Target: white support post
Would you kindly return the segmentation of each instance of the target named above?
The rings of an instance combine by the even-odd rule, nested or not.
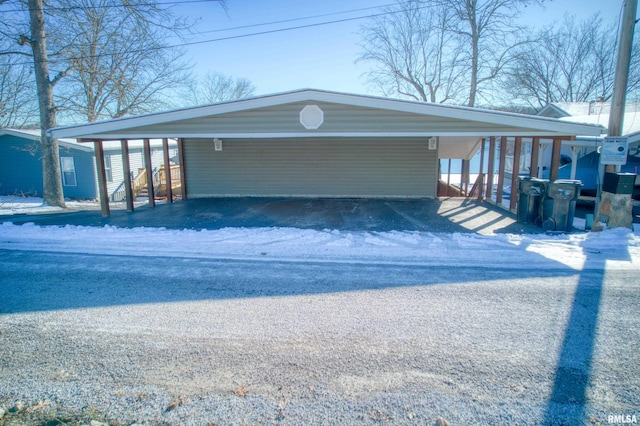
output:
[[[577,168],[577,165],[578,155],[582,148],[576,146],[572,146],[571,148],[572,158],[571,171],[570,178],[571,180],[575,180]]]

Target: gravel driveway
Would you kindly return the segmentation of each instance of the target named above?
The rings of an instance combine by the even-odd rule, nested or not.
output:
[[[236,261],[65,254],[0,250],[2,301],[0,308],[0,406],[4,407],[6,425],[37,419],[100,420],[115,424],[434,424],[439,417],[453,424],[606,424],[609,414],[640,415],[640,371],[637,271],[570,270],[540,271],[337,263]],[[565,389],[567,378],[576,389]],[[179,271],[190,270],[187,279]],[[573,333],[565,334],[568,324]]]

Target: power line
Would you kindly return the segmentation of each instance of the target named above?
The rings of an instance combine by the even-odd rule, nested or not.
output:
[[[127,53],[136,53],[190,46],[250,37],[303,29],[353,21],[383,16],[402,12],[404,10],[395,10],[355,17],[326,21],[296,26],[275,29],[210,39],[176,44],[151,48],[127,50]],[[120,53],[105,53],[89,56],[73,57],[62,59],[49,59],[49,63],[53,64],[73,60],[78,60],[86,58],[94,58],[114,56]],[[312,16],[305,18],[297,18],[285,21],[293,21],[313,18]],[[325,15],[327,16],[343,13],[351,13],[350,12],[337,12]],[[248,27],[275,24],[275,23],[257,24]],[[364,8],[361,10],[375,9],[383,6]],[[23,63],[17,63],[13,65],[30,64],[27,62]],[[423,5],[420,9],[428,7]]]
[[[397,13],[400,11],[391,11],[381,13],[363,16],[335,20],[303,25],[283,28],[237,35],[224,37],[213,39],[189,42],[173,45],[173,47],[182,47],[208,43],[249,37],[295,30],[315,27],[340,23],[382,16]],[[138,51],[145,51],[143,49]]]
[[[382,5],[343,11],[309,16],[305,17],[288,19],[248,25],[233,27],[229,27],[215,30],[201,31],[197,34],[203,34],[221,32],[265,26],[273,25],[277,24],[294,22],[299,21],[306,20],[351,13],[364,11],[366,10],[377,9],[385,7],[393,6],[395,4],[386,4]]]
[[[183,1],[163,1],[147,3],[140,3],[128,5],[126,6],[121,4],[103,5],[89,6],[91,5],[80,6],[58,7],[51,6],[43,7],[43,11],[66,11],[74,9],[99,9],[122,8],[144,6],[171,5],[176,5],[196,3],[207,3],[211,2],[220,3],[225,0],[185,0]],[[19,12],[28,12],[32,9],[26,8],[28,9],[18,9],[0,10],[0,13]]]

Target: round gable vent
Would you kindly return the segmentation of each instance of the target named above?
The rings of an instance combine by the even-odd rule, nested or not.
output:
[[[307,129],[318,129],[323,123],[324,119],[324,115],[322,110],[316,105],[306,105],[300,112],[300,123]]]

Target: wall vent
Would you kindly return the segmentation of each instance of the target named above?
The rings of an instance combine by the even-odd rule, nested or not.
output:
[[[306,105],[300,112],[300,123],[307,129],[317,129],[323,124],[324,120],[324,114],[322,110],[316,105]]]

